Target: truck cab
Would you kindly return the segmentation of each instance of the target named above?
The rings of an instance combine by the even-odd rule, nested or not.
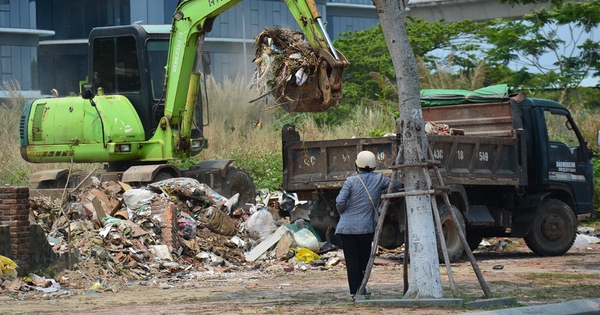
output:
[[[594,212],[593,198],[594,194],[594,184],[593,167],[591,161],[592,153],[568,110],[558,103],[550,100],[527,98],[521,104],[524,126],[527,131],[528,167],[529,187],[537,187],[538,191],[554,195],[567,202],[573,209],[579,218],[591,216]]]

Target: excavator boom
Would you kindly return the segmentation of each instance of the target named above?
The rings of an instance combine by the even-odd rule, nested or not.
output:
[[[89,52],[88,83],[83,84],[80,97],[56,97],[33,100],[25,104],[20,126],[21,154],[24,160],[37,163],[83,163],[98,162],[106,164],[106,171],[116,179],[128,182],[148,182],[167,177],[189,176],[205,182],[229,195],[235,191],[243,191],[248,200],[253,198],[254,187],[248,173],[230,165],[233,160],[203,161],[186,170],[167,164],[170,160],[186,158],[199,153],[208,143],[202,132],[203,113],[201,100],[198,96],[200,83],[204,39],[218,16],[243,0],[179,0],[171,25],[143,25],[137,24],[94,28],[89,34]],[[316,63],[303,84],[297,84],[292,80],[286,83],[285,89],[272,91],[285,109],[294,112],[322,111],[338,104],[342,96],[341,76],[348,62],[343,55],[334,48],[325,30],[314,0],[284,0],[317,58]],[[61,186],[59,179],[66,176],[62,169],[31,177],[40,179],[40,187]]]
[[[205,1],[189,0],[182,2],[177,8],[173,20],[166,80],[165,116],[172,119],[181,109],[182,104],[186,104],[186,111],[191,111],[196,102],[200,71],[200,63],[203,43],[205,34],[209,32],[216,17],[242,0],[216,1]],[[315,72],[310,74],[306,84],[295,86],[292,81],[284,90],[285,95],[274,95],[276,99],[285,100],[282,104],[286,110],[294,112],[314,112],[323,111],[332,106],[337,106],[342,98],[342,87],[341,78],[345,67],[349,65],[345,57],[334,48],[323,25],[320,14],[313,0],[284,0],[306,38],[319,57],[318,64]],[[175,119],[170,122],[176,125],[179,120]],[[183,132],[188,129],[184,122]]]

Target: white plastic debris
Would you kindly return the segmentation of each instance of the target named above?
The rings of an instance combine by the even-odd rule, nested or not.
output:
[[[308,75],[304,72],[303,68],[300,68],[295,74],[296,79],[296,83],[299,87],[300,86],[305,83],[308,78]]]

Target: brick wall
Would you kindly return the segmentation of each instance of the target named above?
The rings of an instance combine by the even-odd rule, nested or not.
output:
[[[0,188],[0,226],[7,228],[10,240],[9,246],[2,247],[9,250],[8,252],[0,254],[13,260],[19,267],[17,270],[19,274],[27,274],[30,269],[29,263],[30,247],[29,201],[29,189],[26,187],[11,187],[5,186]]]

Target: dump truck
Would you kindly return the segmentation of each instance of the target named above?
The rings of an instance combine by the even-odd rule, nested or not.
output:
[[[595,212],[593,201],[594,177],[591,159],[593,155],[569,111],[556,101],[528,97],[523,93],[509,95],[507,86],[495,86],[475,91],[423,90],[421,96],[423,120],[437,127],[426,137],[452,206],[457,212],[457,216],[471,250],[476,249],[484,237],[508,237],[523,238],[531,251],[544,256],[561,255],[568,251],[576,238],[578,220],[592,216]],[[286,125],[282,132],[283,162],[283,190],[308,201],[302,210],[307,212],[312,225],[322,237],[335,243],[337,239],[333,233],[339,216],[336,211],[335,198],[347,177],[356,174],[355,157],[362,150],[372,151],[378,159],[377,171],[390,174],[398,149],[398,135],[393,134],[383,137],[342,139],[318,141],[302,141],[294,126]],[[379,244],[387,248],[394,248],[404,243],[405,216],[404,201],[400,198],[392,200],[385,219]],[[450,260],[456,261],[465,250],[438,188],[436,196]],[[430,174],[434,185],[439,185],[431,167]]]
[[[216,17],[243,0],[203,1],[179,0],[171,25],[146,25],[136,24],[93,28],[89,36],[88,76],[77,96],[42,98],[29,101],[24,107],[20,123],[20,152],[23,159],[35,163],[103,163],[105,170],[99,174],[100,180],[117,180],[138,185],[172,177],[192,177],[208,185],[227,197],[240,193],[240,202],[254,202],[255,187],[248,173],[232,164],[233,160],[203,161],[186,169],[175,167],[170,161],[194,156],[207,146],[208,140],[204,137],[203,128],[209,121],[205,114],[209,106],[200,95],[202,78],[210,74],[208,53],[203,50],[206,33],[211,31]],[[335,50],[327,34],[320,14],[313,0],[285,0],[286,3],[314,54],[316,62],[313,68],[304,69],[305,77],[302,84],[291,79],[280,83],[286,86],[276,98],[282,101],[282,106],[292,112],[322,111],[339,103],[342,96],[341,76],[348,62],[340,51]],[[70,174],[68,169],[55,169],[32,174],[31,182],[37,183],[37,188],[46,190],[78,187],[86,178],[85,174]]]

